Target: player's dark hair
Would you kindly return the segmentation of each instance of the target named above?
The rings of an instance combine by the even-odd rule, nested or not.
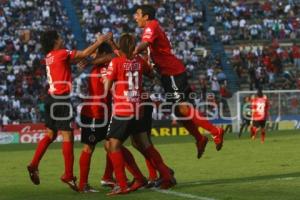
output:
[[[109,54],[113,53],[113,49],[112,48],[107,42],[104,42],[98,47],[97,52],[98,50],[98,54],[104,54],[102,53]]]
[[[120,50],[124,53],[125,53],[125,54],[127,58],[131,58],[133,55],[134,50],[136,45],[136,43],[134,35],[127,33],[123,34],[122,34],[120,38],[119,43]]]
[[[148,19],[151,20],[155,19],[156,11],[154,7],[150,5],[140,5],[142,6],[138,6],[137,9],[141,9],[142,13],[142,16],[148,15]]]
[[[258,89],[257,94],[258,97],[263,97],[263,94],[262,89]]]
[[[43,32],[42,31],[40,40],[42,47],[42,48],[45,54],[47,54],[54,48],[55,42],[59,37],[59,35],[57,31],[55,30],[48,30]]]

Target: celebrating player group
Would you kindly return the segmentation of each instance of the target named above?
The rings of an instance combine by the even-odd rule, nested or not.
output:
[[[104,146],[107,154],[104,174],[101,180],[102,185],[113,187],[109,195],[127,194],[143,187],[157,187],[161,189],[168,189],[176,185],[176,181],[173,170],[165,164],[163,159],[151,140],[152,113],[153,107],[149,93],[142,89],[143,75],[153,79],[155,69],[160,75],[162,85],[166,94],[168,105],[177,119],[189,132],[195,139],[197,151],[197,157],[201,159],[209,138],[200,134],[197,127],[201,127],[210,132],[218,152],[222,148],[224,132],[222,128],[217,127],[210,123],[202,113],[193,106],[185,68],[181,61],[172,53],[170,43],[166,35],[155,18],[155,9],[149,5],[143,5],[136,8],[135,17],[138,27],[143,28],[142,40],[136,46],[136,39],[133,33],[123,33],[116,45],[112,34],[98,35],[95,43],[81,51],[65,49],[62,40],[57,31],[47,30],[41,36],[41,42],[45,55],[46,68],[49,87],[45,105],[46,116],[45,123],[48,131],[38,145],[32,160],[27,167],[31,181],[36,185],[40,185],[39,170],[39,163],[48,147],[57,137],[59,131],[63,136],[62,148],[64,163],[64,172],[60,180],[74,190],[85,193],[98,191],[89,185],[88,179],[92,153],[97,143],[104,140]],[[84,97],[83,105],[80,113],[81,139],[83,146],[79,162],[80,168],[79,183],[73,173],[74,156],[73,149],[72,115],[71,101],[70,97],[72,88],[71,63],[82,63],[77,65],[82,68],[87,57],[93,58],[91,71],[88,80],[88,95]],[[132,144],[144,157],[149,171],[147,179],[140,170],[132,154],[123,144],[129,137]],[[134,178],[133,182],[128,180],[125,170],[131,173]]]

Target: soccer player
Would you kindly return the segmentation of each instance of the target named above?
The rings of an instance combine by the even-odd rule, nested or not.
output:
[[[105,83],[105,91],[108,92],[114,84],[113,91],[113,112],[107,135],[107,144],[109,155],[113,165],[116,180],[119,187],[112,191],[108,195],[124,194],[137,189],[145,185],[146,183],[145,178],[141,172],[134,174],[135,181],[129,189],[126,179],[125,168],[125,160],[124,155],[122,152],[122,143],[128,138],[130,134],[134,134],[138,133],[139,127],[144,125],[138,123],[137,118],[139,114],[138,106],[141,100],[142,78],[143,73],[147,74],[150,70],[149,65],[141,57],[132,55],[135,47],[135,36],[128,34],[123,34],[119,40],[120,56],[113,59],[110,64],[107,71],[107,80]]]
[[[251,134],[251,138],[254,140],[256,137],[257,132],[260,127],[261,133],[261,143],[264,143],[265,139],[265,135],[266,133],[265,128],[267,117],[270,115],[268,114],[269,108],[269,101],[266,95],[264,95],[261,89],[258,89],[257,94],[258,95],[253,96],[251,100],[252,110],[252,121]]]
[[[164,162],[161,155],[158,151],[154,146],[151,140],[152,117],[153,107],[153,103],[149,102],[145,102],[150,104],[141,105],[141,109],[143,113],[137,123],[143,126],[138,126],[136,130],[136,134],[131,135],[132,145],[144,156],[146,160],[146,164],[149,172],[149,176],[148,183],[147,187],[160,187],[160,189],[168,189],[175,185],[176,185],[176,180],[174,177],[174,171],[167,166]],[[157,175],[156,171],[158,171],[160,175],[160,179],[157,179]]]
[[[76,62],[91,55],[102,43],[111,37],[111,34],[98,36],[94,44],[93,44],[82,51],[71,50],[71,51],[64,48],[64,42],[56,30],[49,30],[42,33],[41,40],[42,47],[46,56],[45,60],[46,62],[46,68],[49,87],[48,91],[48,95],[45,102],[45,124],[47,128],[47,132],[43,139],[39,142],[31,163],[27,167],[31,181],[36,185],[40,185],[39,173],[38,169],[39,163],[48,147],[57,137],[59,131],[62,135],[63,139],[62,146],[62,151],[64,159],[65,169],[64,173],[61,177],[61,181],[67,184],[72,189],[76,191],[78,190],[76,183],[76,177],[74,177],[73,172],[74,155],[73,150],[73,135],[71,126],[72,108],[70,100],[71,86],[72,82],[71,77],[71,63]]]
[[[108,125],[108,118],[110,115],[110,96],[104,96],[104,81],[106,74],[107,67],[109,63],[114,56],[113,51],[110,45],[105,42],[98,47],[96,57],[92,64],[94,64],[93,68],[92,68],[88,78],[88,97],[84,101],[84,105],[82,106],[80,118],[81,130],[81,143],[83,143],[83,147],[79,161],[80,169],[79,191],[84,193],[99,192],[88,184],[88,179],[90,167],[91,160],[96,144],[106,138],[107,129]],[[106,163],[106,167],[105,172],[102,178],[107,184],[112,176],[112,167],[110,163],[110,159],[107,157]],[[114,183],[110,183],[111,185]]]
[[[183,117],[192,116],[191,120],[179,120],[195,139],[198,153],[196,157],[200,158],[204,152],[208,140],[207,136],[203,136],[199,133],[198,128],[200,126],[210,132],[216,145],[216,149],[220,151],[223,145],[223,137],[224,133],[223,129],[213,126],[206,118],[203,114],[191,106],[188,106],[189,97],[191,90],[187,82],[187,76],[185,67],[182,63],[171,51],[171,45],[165,33],[160,26],[158,21],[155,18],[155,9],[149,5],[142,5],[137,8],[135,15],[135,19],[139,27],[144,29],[142,36],[142,41],[136,48],[134,53],[137,54],[149,48],[150,50],[151,57],[161,75],[161,81],[164,88],[169,97],[167,100],[179,104],[175,110],[177,117]]]
[[[251,101],[249,96],[246,96],[244,99],[244,101],[242,107],[242,122],[239,133],[238,137],[240,138],[245,128],[246,132],[249,126],[250,126],[252,114],[251,113]]]

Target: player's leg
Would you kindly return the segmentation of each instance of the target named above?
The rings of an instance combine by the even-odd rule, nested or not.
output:
[[[258,130],[258,122],[257,121],[253,121],[253,123],[251,127],[251,139],[254,140],[256,139],[256,135]]]
[[[158,170],[160,174],[162,179],[162,183],[160,184],[160,188],[163,189],[167,189],[175,185],[176,181],[173,176],[172,171],[164,162],[160,154],[154,146],[149,139],[147,132],[142,132],[144,133],[135,134],[133,137],[134,142],[138,145],[137,149],[143,154],[145,158],[151,162],[154,167]]]
[[[95,148],[95,145],[92,145],[84,144],[81,153],[79,161],[80,173],[79,185],[78,188],[80,192],[89,193],[96,192],[100,192],[96,190],[89,185],[89,181],[88,180],[91,162],[91,158]]]
[[[246,124],[244,120],[243,121],[240,128],[238,136],[240,138],[241,137],[243,132],[246,125]]]
[[[264,119],[262,122],[261,120],[261,143],[263,144],[265,141],[266,132],[265,128],[266,122]]]
[[[36,185],[39,185],[40,183],[39,173],[38,171],[39,163],[47,149],[50,144],[56,139],[57,135],[57,133],[50,129],[47,129],[47,132],[43,138],[39,142],[35,152],[33,158],[31,162],[27,167],[31,181]]]
[[[143,149],[140,144],[138,144],[134,139],[132,135],[131,138],[131,142],[132,146],[140,152],[145,158],[145,160],[149,175],[148,178],[148,185],[150,184],[154,185],[155,180],[159,177],[157,177],[157,172],[155,167],[152,163],[150,159],[147,158],[144,154],[145,154],[143,150]],[[148,142],[149,140],[150,144],[149,147],[152,144],[151,139],[150,141],[149,136],[147,140]]]
[[[196,127],[201,127],[210,132],[216,145],[216,150],[220,151],[223,145],[223,140],[224,130],[221,128],[215,126],[210,122],[207,119],[199,110],[190,105],[183,102],[177,106],[176,111],[177,115],[181,117],[187,117],[191,116],[192,118],[191,120],[187,120],[187,123],[192,125]],[[197,139],[197,142],[203,143],[208,141],[206,139],[202,142],[202,138],[206,136],[202,136],[201,138]],[[202,153],[203,153],[205,149],[205,145],[204,144],[204,148]],[[189,127],[185,125],[186,128],[190,128]],[[198,131],[198,135],[200,134]],[[196,134],[191,134],[194,135]],[[202,154],[199,154],[201,155],[200,158]]]
[[[147,180],[146,179],[140,170],[131,152],[124,146],[121,147],[121,148],[125,161],[125,165],[127,170],[131,173],[134,178],[134,180],[132,184],[130,186],[130,191],[135,191],[140,188],[145,186],[147,184]]]
[[[60,178],[62,182],[67,184],[72,190],[77,191],[78,191],[78,189],[76,183],[76,176],[75,178],[73,174],[74,156],[74,139],[73,130],[71,126],[73,113],[72,106],[70,100],[70,99],[65,98],[64,99],[62,95],[60,98],[56,98],[55,101],[55,106],[53,106],[53,117],[55,121],[55,125],[57,130],[61,133],[63,139],[62,144],[62,152],[64,160],[64,169],[65,167],[64,173]]]
[[[48,95],[45,100],[45,125],[47,128],[47,132],[41,141],[39,141],[39,142],[32,160],[30,164],[27,167],[31,181],[36,185],[40,184],[39,174],[38,169],[39,163],[48,147],[56,138],[57,136],[57,130],[55,126],[55,122],[51,115],[51,106],[54,102],[54,99],[49,95]]]
[[[189,131],[192,136],[196,139],[197,148],[198,152],[198,157],[200,158],[205,150],[207,142],[207,138],[201,135],[198,130],[199,126],[209,131],[213,136],[215,144],[218,151],[222,148],[224,131],[221,129],[212,125],[201,112],[196,109],[192,106],[187,106],[186,103],[182,103],[177,106],[175,111],[177,116],[182,118],[192,116],[192,119],[186,120],[187,122],[183,124]],[[184,73],[174,76],[162,76],[162,83],[166,93],[173,94],[173,96],[170,100],[169,98],[168,101],[177,102],[184,102],[190,99],[190,95],[191,91],[189,86],[187,82],[187,78],[186,73]]]
[[[112,162],[109,157],[109,146],[107,142],[105,142],[104,145],[105,151],[107,152],[106,155],[106,163],[104,173],[101,179],[101,180],[100,184],[105,187],[107,186],[110,187],[114,187],[116,184],[113,178],[113,167]]]
[[[123,153],[121,148],[123,143],[127,138],[128,136],[126,131],[129,124],[130,120],[126,119],[123,119],[119,117],[112,117],[108,130],[107,135],[107,141],[106,141],[108,149],[109,155],[109,157],[112,163],[115,175],[116,181],[119,187],[119,189],[115,190],[113,190],[109,193],[106,195],[115,195],[128,193],[130,191],[127,184],[127,179],[125,171],[125,161]]]
[[[75,178],[73,174],[74,156],[74,146],[73,148],[74,143],[74,139],[73,132],[71,131],[67,131],[63,130],[65,131],[60,131],[62,135],[63,139],[62,146],[62,152],[64,160],[64,164],[65,168],[64,173],[61,177],[61,181],[67,184],[73,190],[78,191],[78,189],[76,183],[76,176]]]

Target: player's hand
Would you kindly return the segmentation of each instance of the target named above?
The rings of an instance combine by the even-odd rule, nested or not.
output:
[[[108,40],[110,39],[108,38],[110,38],[112,33],[107,33],[109,34],[103,35],[97,34],[97,42],[102,43]]]
[[[113,33],[112,32],[108,32],[107,34],[108,38],[108,41],[113,41],[114,37],[113,39]]]
[[[82,59],[81,61],[77,63],[77,68],[80,70],[78,71],[82,71],[89,63],[87,59]]]

